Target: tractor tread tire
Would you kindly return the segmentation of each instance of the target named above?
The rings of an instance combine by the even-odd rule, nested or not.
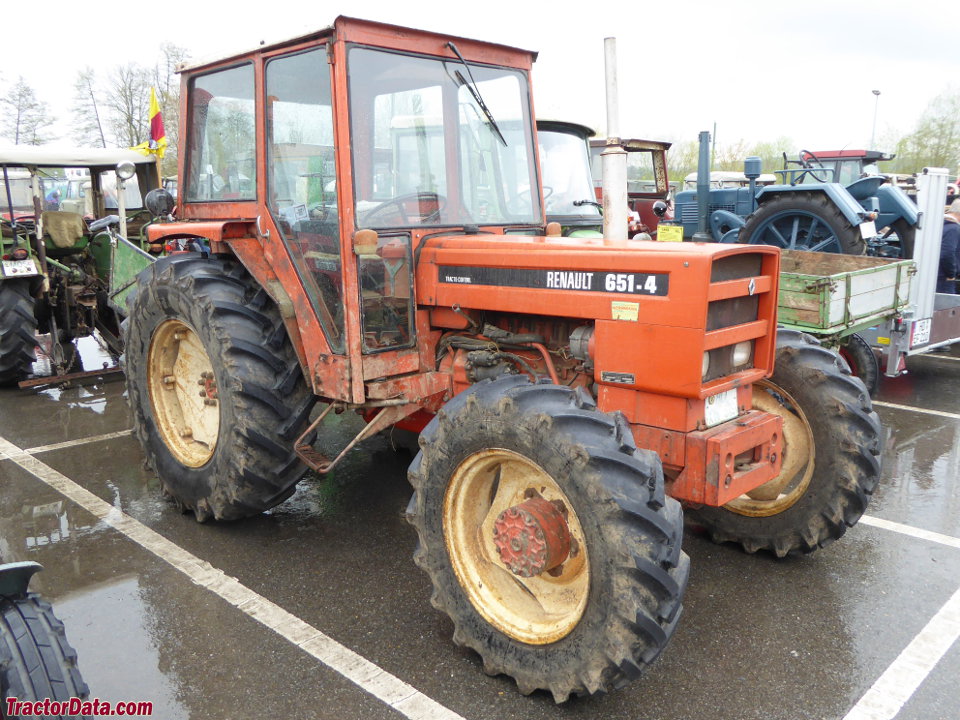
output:
[[[838,242],[843,254],[862,255],[866,253],[867,245],[860,232],[859,228],[851,225],[836,205],[823,192],[797,192],[778,195],[764,202],[745,219],[745,224],[740,230],[737,242],[745,244],[766,244],[763,238],[754,236],[759,227],[776,216],[790,213],[790,211],[809,213],[816,216],[831,229]],[[808,250],[808,247],[785,248],[786,249]],[[782,247],[775,243],[768,243]]]
[[[126,372],[129,400],[134,417],[134,429],[150,465],[160,478],[163,493],[184,512],[192,511],[198,521],[239,519],[261,513],[288,498],[307,469],[294,453],[293,442],[305,429],[316,398],[307,385],[276,305],[236,261],[226,257],[205,257],[195,254],[176,254],[160,259],[142,272],[129,301],[130,314],[123,324]],[[220,414],[219,436],[211,459],[200,468],[183,466],[166,446],[156,425],[148,388],[148,352],[154,328],[169,317],[188,322],[201,337],[218,379]]]
[[[419,534],[414,562],[432,578],[432,605],[447,614],[454,623],[454,642],[478,652],[487,673],[513,676],[522,694],[548,689],[559,704],[572,695],[585,695],[620,687],[635,678],[661,653],[677,626],[689,570],[689,558],[680,549],[683,527],[681,504],[664,495],[662,469],[656,453],[637,449],[623,416],[601,413],[585,391],[544,383],[534,384],[521,375],[479,382],[447,403],[420,434],[420,452],[408,469],[414,491],[406,515]],[[521,453],[543,467],[567,494],[586,534],[591,566],[589,598],[584,613],[568,635],[547,645],[525,644],[488,623],[477,611],[459,583],[446,548],[442,506],[448,482],[463,459],[488,448],[502,448]]]
[[[723,507],[687,508],[687,515],[693,523],[705,529],[714,541],[739,543],[747,552],[770,551],[779,557],[813,552],[842,537],[863,515],[880,478],[882,445],[880,420],[872,407],[869,393],[861,380],[852,374],[846,362],[836,353],[822,346],[813,336],[797,331],[780,328],[778,332],[775,370],[769,382],[793,396],[809,419],[815,447],[815,464],[809,487],[799,500],[779,513],[763,517],[748,517]]]
[[[63,623],[56,618],[50,604],[33,592],[17,597],[0,596],[0,698],[3,702],[0,716],[6,719],[6,698],[13,697],[26,701],[40,701],[46,698],[62,702],[75,698],[86,699],[90,692],[77,667],[77,654],[67,641]]]
[[[22,280],[0,280],[0,386],[12,385],[19,381],[27,372],[35,359],[37,321],[34,315],[34,300],[29,291],[29,282]]]
[[[861,335],[854,333],[845,338],[839,349],[841,355],[848,363],[853,374],[861,379],[872,397],[877,393],[880,383],[880,367],[879,362],[872,348]]]

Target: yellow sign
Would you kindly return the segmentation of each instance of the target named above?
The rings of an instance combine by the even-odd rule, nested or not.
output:
[[[639,313],[639,303],[619,301],[611,301],[612,320],[638,321]]]
[[[683,227],[680,225],[671,225],[659,224],[657,232],[657,240],[665,242],[683,242]]]
[[[881,345],[890,345],[890,338],[886,337],[878,337],[877,339],[877,343]]]

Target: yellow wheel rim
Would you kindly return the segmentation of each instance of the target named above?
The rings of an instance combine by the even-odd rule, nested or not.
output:
[[[756,517],[764,517],[779,514],[792,506],[807,492],[814,472],[816,451],[811,425],[796,400],[788,393],[776,385],[767,381],[761,381],[754,384],[753,401],[754,408],[780,416],[783,420],[782,457],[782,472],[774,479],[724,505],[726,509],[741,515]]]
[[[178,461],[187,467],[200,467],[209,461],[215,449],[220,427],[220,415],[217,382],[210,359],[198,335],[191,327],[179,320],[170,319],[163,322],[155,331],[148,351],[147,382],[154,416],[163,441]]]
[[[579,622],[587,605],[590,581],[590,567],[583,530],[572,505],[560,487],[543,468],[520,454],[504,449],[488,449],[468,456],[452,474],[443,502],[443,529],[447,551],[460,584],[474,607],[486,621],[508,636],[524,643],[542,645],[557,641],[569,634]],[[499,515],[535,494],[548,501],[563,503],[572,549],[563,564],[551,572],[529,577],[520,577],[509,570],[501,559],[494,541],[494,526]]]

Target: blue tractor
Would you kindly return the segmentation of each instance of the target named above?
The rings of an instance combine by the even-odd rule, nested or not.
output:
[[[709,132],[700,133],[700,155],[697,190],[679,192],[675,199],[676,217],[684,229],[684,237],[699,240],[777,245],[781,248],[851,254],[866,254],[911,258],[919,214],[916,206],[901,189],[885,183],[884,176],[863,173],[862,157],[860,171],[850,176],[849,164],[836,158],[822,159],[809,151],[801,151],[798,160],[785,160],[785,169],[777,171],[782,183],[760,186],[756,182],[761,174],[761,163],[758,157],[748,157],[744,164],[744,174],[748,182],[747,186],[710,190],[709,185]]]

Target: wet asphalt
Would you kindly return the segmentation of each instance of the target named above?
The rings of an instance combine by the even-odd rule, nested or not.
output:
[[[508,678],[485,676],[477,656],[452,644],[452,624],[429,605],[430,582],[411,560],[416,534],[402,516],[411,492],[405,476],[410,457],[379,436],[354,451],[328,476],[307,475],[291,499],[260,517],[234,523],[201,525],[163,500],[134,440],[121,375],[71,387],[0,391],[0,437],[43,463],[30,471],[10,459],[0,459],[0,561],[37,560],[46,568],[30,585],[54,604],[94,698],[154,702],[153,718],[207,720],[241,718],[400,718],[400,713],[203,587],[55,490],[37,476],[52,469],[466,719],[597,718],[755,720],[842,719],[960,588],[960,546],[908,534],[912,528],[960,539],[960,347],[945,358],[911,357],[908,376],[884,380],[876,400],[885,431],[884,475],[864,521],[831,546],[810,556],[780,560],[714,544],[688,529],[683,542],[692,567],[682,620],[670,645],[642,679],[611,695],[576,699],[558,707],[546,692],[522,697]],[[960,717],[960,643],[954,642],[899,711],[898,720],[950,720]],[[358,419],[342,416],[331,430],[333,443],[345,444],[359,428]],[[890,405],[936,410],[947,415],[926,414]]]

